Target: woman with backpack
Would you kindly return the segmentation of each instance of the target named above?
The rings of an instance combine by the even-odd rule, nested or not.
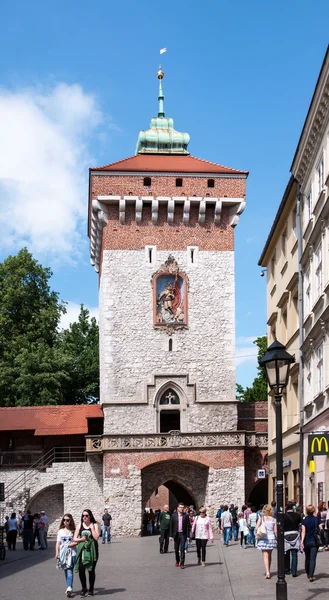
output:
[[[319,531],[322,526],[320,517],[314,516],[315,508],[312,504],[305,507],[307,516],[303,519],[302,524],[301,547],[305,553],[305,571],[310,582],[314,582],[314,573],[316,565],[316,560],[319,546],[321,545]]]

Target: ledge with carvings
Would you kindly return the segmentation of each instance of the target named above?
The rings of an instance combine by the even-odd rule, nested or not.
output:
[[[267,448],[268,442],[267,434],[254,432],[185,433],[173,431],[168,433],[127,435],[86,436],[86,452],[92,454],[101,453],[111,451],[141,451],[185,448],[189,449],[202,448],[206,449],[215,448],[241,448],[250,447]]]

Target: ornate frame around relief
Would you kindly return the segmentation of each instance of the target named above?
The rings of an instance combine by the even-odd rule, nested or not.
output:
[[[166,261],[156,272],[152,277],[153,297],[153,327],[164,328],[170,336],[176,328],[187,328],[188,324],[188,277],[184,272],[180,271],[177,263],[173,256],[169,255]]]

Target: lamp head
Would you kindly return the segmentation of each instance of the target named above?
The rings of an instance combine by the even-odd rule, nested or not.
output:
[[[259,361],[260,366],[264,367],[269,386],[273,390],[276,395],[281,395],[287,384],[288,380],[290,365],[295,362],[295,358],[286,351],[285,346],[276,340],[274,343],[269,346],[266,353]]]

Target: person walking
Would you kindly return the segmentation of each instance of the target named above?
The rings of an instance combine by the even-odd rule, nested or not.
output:
[[[273,508],[267,503],[263,508],[262,517],[258,519],[256,527],[256,536],[257,542],[256,546],[258,550],[262,551],[266,575],[265,574],[266,579],[270,579],[270,573],[273,549],[277,547],[277,525],[276,520],[273,516]],[[261,526],[264,531],[261,531]]]
[[[257,514],[256,509],[253,505],[251,508],[251,512],[249,515],[247,524],[249,528],[249,537],[248,541],[251,546],[256,547],[256,540],[255,535],[257,520]]]
[[[67,597],[72,597],[73,585],[73,572],[77,554],[76,547],[77,543],[73,541],[75,529],[75,524],[72,515],[69,513],[65,513],[60,524],[60,528],[58,532],[55,550],[55,556],[58,562],[56,566],[64,570],[67,589],[65,593]]]
[[[104,508],[104,513],[102,517],[103,524],[102,531],[102,544],[105,544],[106,540],[106,536],[107,538],[107,542],[111,544],[111,530],[112,518],[110,514],[109,513],[108,508]]]
[[[314,516],[315,508],[313,505],[306,505],[306,516],[302,522],[301,547],[304,551],[305,555],[305,571],[310,582],[314,582],[314,575],[318,550],[318,544],[315,537],[317,528],[322,527],[321,522],[321,518]]]
[[[49,520],[44,510],[43,509],[40,513],[45,523],[45,526],[43,530],[44,533],[43,534],[45,546],[47,549],[48,545],[47,537],[49,526]]]
[[[229,543],[229,540],[232,527],[232,518],[231,514],[228,509],[228,505],[224,505],[224,511],[221,516],[221,527],[223,532],[224,540],[224,546],[228,547]]]
[[[238,507],[236,506],[232,503],[230,506],[230,511],[232,519],[232,532],[234,540],[234,541],[238,541],[238,530],[239,532],[238,523]]]
[[[171,517],[168,505],[164,505],[163,510],[160,514],[159,520],[160,530],[160,536],[159,540],[160,546],[160,553],[167,553],[169,545],[169,537],[170,521]]]
[[[41,512],[37,522],[37,527],[39,535],[39,549],[43,550],[47,548],[47,543],[46,536],[47,526],[45,518],[44,520],[43,512]]]
[[[8,550],[11,550],[15,551],[16,549],[16,544],[18,529],[18,523],[15,512],[13,512],[7,522],[7,538]]]
[[[94,594],[95,576],[95,571],[99,553],[98,546],[98,540],[100,536],[100,532],[99,527],[90,509],[86,509],[82,511],[81,522],[76,528],[73,540],[73,542],[77,542],[78,546],[75,567],[75,571],[79,573],[79,576],[82,587],[80,597],[93,596]],[[89,591],[87,590],[86,575],[86,569],[89,573]]]
[[[206,548],[209,538],[213,544],[214,538],[210,519],[207,515],[206,507],[201,506],[199,511],[199,515],[195,517],[192,528],[191,533],[191,537],[195,536],[198,561],[198,565],[202,564],[202,568],[206,566]]]
[[[283,520],[284,528],[285,552],[285,570],[286,574],[292,574],[293,578],[297,576],[298,558],[298,552],[300,548],[300,535],[299,531],[301,522],[301,515],[294,511],[294,506],[292,502],[287,502],[286,511],[284,515],[284,522]]]
[[[249,534],[249,530],[247,525],[246,520],[244,517],[244,513],[240,512],[238,515],[238,522],[240,537],[240,547],[246,549],[246,538],[247,540]]]
[[[169,535],[171,540],[174,540],[175,555],[176,559],[175,566],[184,569],[185,567],[185,541],[189,538],[190,526],[190,522],[188,514],[184,513],[184,503],[180,502],[177,507],[177,512],[174,512],[171,517],[170,524]]]
[[[34,550],[33,536],[34,520],[30,510],[27,510],[22,519],[22,529],[23,543],[23,547],[25,551],[30,550],[30,551]]]
[[[325,534],[326,520],[327,511],[326,506],[324,501],[321,501],[318,505],[318,510],[316,516],[320,518],[322,526],[321,531],[321,547],[318,548],[319,552],[323,550],[326,544],[326,538]]]

